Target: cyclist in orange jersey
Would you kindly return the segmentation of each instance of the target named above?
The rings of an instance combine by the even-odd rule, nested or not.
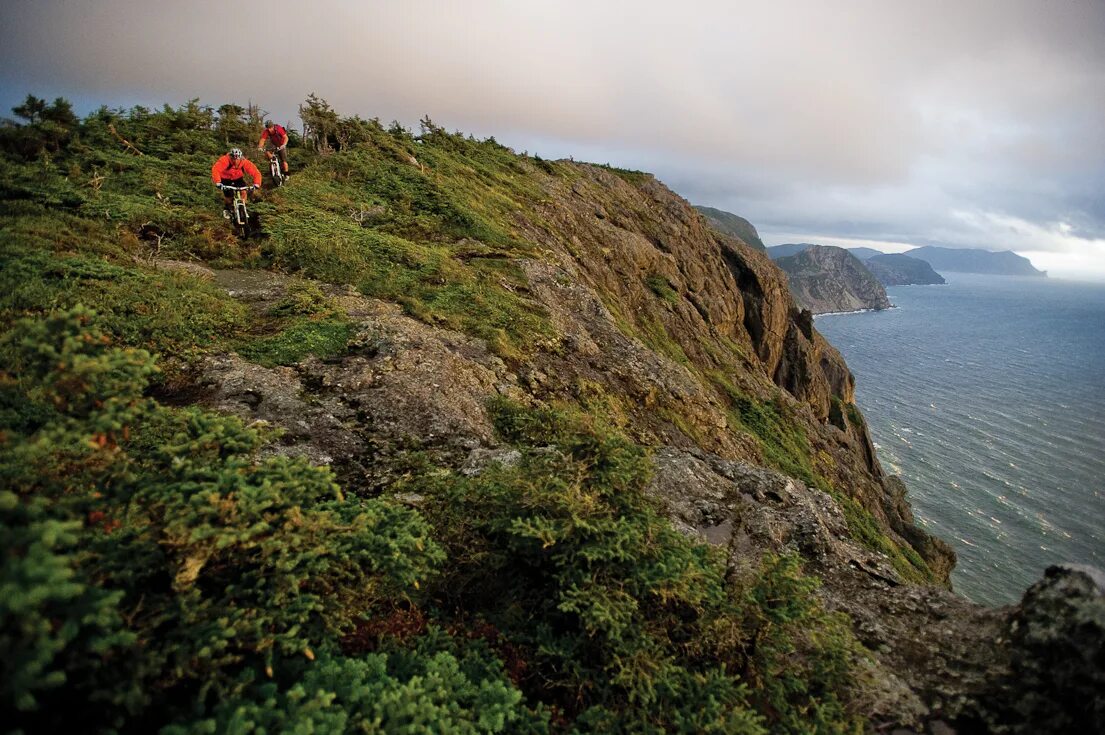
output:
[[[240,148],[232,148],[229,152],[218,159],[212,167],[212,181],[217,186],[233,186],[242,187],[247,186],[246,175],[252,176],[253,182],[252,188],[261,188],[261,173],[254,164],[245,157]],[[228,217],[232,207],[233,195],[232,191],[224,190],[224,216]]]

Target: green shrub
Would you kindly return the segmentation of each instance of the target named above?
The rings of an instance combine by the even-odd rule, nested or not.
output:
[[[219,702],[210,717],[185,725],[174,725],[161,730],[164,735],[283,732],[354,733],[455,733],[461,735],[508,732],[547,733],[547,717],[521,707],[522,694],[504,676],[501,665],[488,651],[461,645],[438,633],[418,640],[412,648],[369,654],[359,658],[325,655],[288,683],[252,681],[241,697]]]
[[[809,712],[821,719],[805,732],[831,732],[833,727],[850,727],[853,719],[845,709],[853,648],[845,625],[823,612],[810,593],[813,582],[799,576],[795,562],[767,564],[763,580],[750,582],[747,594],[728,585],[722,552],[679,535],[644,491],[651,471],[646,451],[567,409],[527,408],[500,399],[491,403],[496,425],[503,437],[519,445],[522,457],[508,466],[492,464],[474,478],[438,474],[409,481],[411,489],[426,495],[426,510],[452,560],[433,592],[441,607],[462,621],[485,619],[527,662],[522,686],[529,696],[551,706],[585,732],[763,732],[763,726],[790,728]],[[750,602],[764,585],[772,585],[766,612]],[[792,672],[778,691],[769,687],[783,670]],[[770,638],[780,650],[760,646]],[[784,639],[793,644],[782,652]]]
[[[744,582],[738,605],[738,617],[743,621],[748,653],[747,676],[753,702],[760,711],[773,713],[772,733],[818,733],[863,732],[862,721],[845,707],[856,650],[846,616],[824,612],[817,598],[815,580],[801,574],[798,556],[767,556],[758,576]]]
[[[44,420],[0,427],[0,479],[6,489],[0,500],[4,545],[4,607],[0,609],[0,644],[5,652],[4,708],[20,712],[14,726],[38,731],[110,727],[146,731],[150,721],[240,695],[251,681],[293,670],[335,645],[340,635],[378,605],[412,598],[443,558],[417,513],[383,501],[345,499],[328,471],[288,457],[257,461],[260,436],[234,420],[197,411],[173,412],[141,396],[155,367],[146,351],[120,348],[91,324],[91,314],[80,308],[45,320],[20,322],[0,346],[10,372],[4,384],[41,409]]]

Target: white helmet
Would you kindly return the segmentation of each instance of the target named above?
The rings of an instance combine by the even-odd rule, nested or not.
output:
[[[241,149],[234,147],[229,152],[229,156],[233,159],[239,159],[243,158],[243,153]]]

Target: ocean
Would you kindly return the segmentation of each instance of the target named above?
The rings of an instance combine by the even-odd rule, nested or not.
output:
[[[947,285],[888,287],[893,310],[817,316],[816,328],[842,353],[856,378],[856,400],[867,419],[883,468],[904,478],[918,523],[953,545],[960,559],[952,576],[953,588],[976,602],[993,605],[1014,603],[1051,563],[1073,562],[1105,567],[1105,285],[1037,278],[944,273]]]

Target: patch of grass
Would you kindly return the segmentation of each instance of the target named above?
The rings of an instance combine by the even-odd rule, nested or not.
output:
[[[661,320],[653,315],[641,313],[637,321],[640,327],[639,335],[644,343],[653,350],[668,357],[678,363],[689,366],[691,362],[681,346],[670,334]]]
[[[55,255],[41,250],[29,251],[9,244],[2,252],[6,264],[0,276],[0,314],[7,326],[15,318],[83,304],[99,311],[100,325],[123,344],[189,360],[208,350],[223,347],[246,327],[245,308],[205,280],[183,273],[146,270],[114,263],[94,255]]]
[[[766,463],[785,473],[798,478],[810,485],[824,489],[828,484],[814,469],[811,462],[812,451],[808,439],[799,423],[785,415],[786,408],[779,402],[763,402],[733,390],[728,393],[732,408],[730,415],[733,424],[758,438]],[[723,385],[729,386],[726,380]]]
[[[345,354],[348,342],[356,332],[356,326],[345,320],[333,317],[317,319],[299,317],[275,335],[251,340],[244,343],[238,349],[239,354],[251,361],[269,368],[281,365],[292,365],[310,355],[325,359]]]
[[[543,196],[532,162],[492,140],[480,141],[444,131],[426,120],[419,139],[402,130],[385,131],[377,122],[347,119],[341,124],[356,133],[337,155],[319,156],[297,148],[293,153],[298,166],[290,185],[277,190],[262,189],[251,204],[269,238],[262,246],[262,262],[325,281],[355,285],[367,295],[399,302],[411,316],[484,338],[502,357],[520,359],[555,336],[545,312],[527,294],[527,279],[512,259],[536,254],[516,233],[519,210],[530,209]],[[210,164],[229,145],[249,144],[257,133],[235,108],[223,114],[193,102],[174,109],[101,110],[82,121],[73,121],[64,143],[37,157],[0,154],[0,210],[6,239],[22,238],[32,250],[102,255],[117,262],[150,255],[204,260],[217,266],[256,265],[256,249],[241,247],[219,215],[221,199],[210,183]],[[132,143],[144,156],[127,149],[120,137]],[[144,242],[136,236],[142,231],[157,233]]]
[[[334,300],[324,294],[320,285],[315,281],[295,280],[289,284],[285,297],[269,310],[269,315],[277,317],[323,315],[337,315],[337,309]]]
[[[616,167],[609,164],[592,164],[604,169],[616,175],[635,187],[639,187],[648,182],[654,180],[654,176],[649,173],[637,170]]]
[[[692,423],[685,414],[671,408],[661,408],[656,411],[657,416],[673,425],[682,433],[693,441],[697,446],[710,446],[711,442],[709,437],[705,435],[700,428]]]
[[[419,150],[420,160],[439,167],[427,172],[411,164],[402,144],[383,132],[380,137],[296,175],[295,184],[280,191],[281,210],[268,220],[272,238],[265,251],[273,264],[328,282],[353,284],[365,295],[397,302],[414,318],[483,337],[500,356],[518,359],[554,334],[545,312],[527,297],[527,279],[511,258],[530,253],[513,238],[505,220],[506,212],[519,206],[516,200],[502,201],[503,189],[492,197],[488,188],[505,175],[487,162],[465,166],[432,147]],[[509,154],[491,151],[503,167]],[[481,145],[464,143],[465,149],[485,150]]]
[[[579,405],[585,412],[598,417],[608,425],[618,429],[624,429],[630,422],[630,411],[625,402],[621,397],[608,391],[602,383],[581,378],[576,381],[574,388],[575,397]]]
[[[656,295],[664,301],[673,305],[678,304],[680,299],[679,293],[675,290],[667,278],[659,274],[654,273],[645,278],[645,282],[648,288]]]
[[[845,407],[848,419],[851,425],[861,428],[866,428],[866,423],[857,406],[853,403],[848,403]]]
[[[907,581],[917,583],[933,583],[935,578],[928,566],[913,548],[897,544],[882,532],[873,516],[853,499],[833,491],[832,495],[841,507],[847,521],[850,534],[868,548],[884,554],[890,559],[893,568]]]

